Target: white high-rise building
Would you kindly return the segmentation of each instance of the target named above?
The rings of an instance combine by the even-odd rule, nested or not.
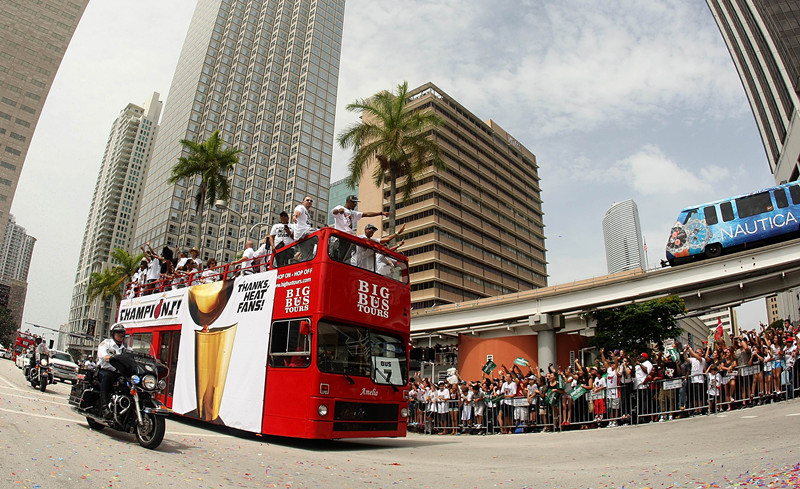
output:
[[[116,247],[134,253],[138,250],[132,246],[133,228],[139,207],[145,176],[158,130],[158,123],[162,108],[158,93],[154,92],[142,106],[128,104],[113,123],[98,175],[85,230],[77,268],[69,316],[69,332],[83,334],[87,332],[87,325],[94,320],[94,334],[102,335],[116,318],[117,304],[113,298],[103,301],[98,298],[89,304],[86,292],[91,274],[116,265],[109,255]],[[75,339],[71,345],[74,349],[88,351],[97,346],[95,341]]]
[[[219,262],[232,261],[243,248],[247,235],[260,239],[282,210],[292,211],[307,194],[315,199],[310,213],[315,226],[325,226],[334,135],[334,120],[345,0],[199,0],[195,11],[175,71],[146,184],[133,244],[137,246],[149,240],[153,246],[199,247],[203,258],[215,256]],[[226,210],[205,207],[199,220],[194,202],[199,180],[168,184],[173,166],[183,154],[181,139],[200,141],[207,139],[217,129],[226,145],[241,149],[239,161],[230,173],[231,195]],[[197,244],[198,224],[202,224],[202,240]]]
[[[0,249],[0,280],[5,279],[12,279],[26,282],[36,238],[32,236],[28,235],[25,228],[17,224],[13,215],[9,215],[7,221],[4,231],[5,231]]]
[[[646,269],[646,262],[644,252],[641,229],[638,212],[638,208],[633,200],[629,199],[622,202],[614,203],[607,211],[602,223],[608,271],[609,274],[639,268]]]

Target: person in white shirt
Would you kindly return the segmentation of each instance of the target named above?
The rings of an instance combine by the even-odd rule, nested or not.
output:
[[[704,356],[687,345],[686,353],[690,363],[690,380],[689,403],[692,407],[698,407],[703,404],[703,397],[704,375],[707,364]]]
[[[100,386],[100,399],[104,417],[109,417],[110,411],[108,407],[111,389],[117,377],[116,369],[110,363],[111,357],[127,351],[132,350],[124,344],[125,332],[125,327],[120,323],[116,323],[110,329],[111,338],[107,338],[99,344],[97,352],[97,364],[99,368]]]
[[[148,241],[145,245],[140,247],[149,259],[146,275],[146,282],[148,285],[145,293],[149,294],[157,291],[157,285],[155,282],[159,281],[161,277],[161,262],[165,260],[165,259],[155,253]]]
[[[254,244],[252,240],[247,240],[245,244],[246,248],[243,253],[241,263],[241,268],[243,275],[249,275],[254,273],[252,268],[255,252],[253,249]]]
[[[381,216],[388,217],[390,213],[381,211],[369,212],[362,212],[355,210],[359,200],[356,195],[351,195],[347,197],[344,207],[340,205],[332,208],[331,213],[334,219],[334,228],[341,231],[354,235],[356,234],[355,228],[357,225],[357,221],[363,217],[374,217]]]
[[[207,263],[207,267],[201,274],[201,283],[210,283],[221,280],[221,276],[220,271],[215,269],[217,265],[215,258],[211,257]]]
[[[355,261],[355,266],[369,270],[372,270],[374,256],[374,271],[382,275],[387,276],[391,275],[392,270],[396,264],[394,260],[382,253],[375,253],[374,250],[359,246],[356,250]],[[404,223],[396,233],[380,238],[373,236],[378,228],[372,224],[368,224],[365,229],[365,234],[359,236],[360,238],[376,242],[384,245],[399,236],[404,230],[405,225]],[[404,240],[389,249],[394,251],[404,244]]]
[[[197,269],[199,270],[201,269],[203,264],[203,260],[200,256],[200,252],[197,248],[196,246],[192,246],[189,250],[189,254],[192,255],[192,261],[194,261],[197,265]]]
[[[437,389],[434,394],[434,398],[436,402],[437,411],[438,425],[443,430],[437,434],[442,435],[447,434],[448,420],[448,415],[449,411],[448,407],[448,403],[450,399],[450,393],[445,382],[444,381],[440,381]]]
[[[311,217],[308,211],[311,207],[313,203],[313,199],[307,195],[301,204],[297,205],[294,210],[292,218],[294,225],[294,237],[295,241],[299,241],[309,235],[312,231]]]
[[[647,379],[653,368],[652,364],[649,360],[648,354],[644,352],[640,354],[639,359],[636,363],[634,369],[634,386],[636,390],[638,411],[638,418],[637,422],[648,422],[651,418],[647,414],[653,412],[653,404],[652,393],[648,386]]]

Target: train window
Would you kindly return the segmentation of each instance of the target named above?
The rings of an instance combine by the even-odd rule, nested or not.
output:
[[[709,206],[704,208],[703,209],[704,217],[707,224],[712,225],[717,224],[718,220],[715,206]]]
[[[745,218],[773,211],[772,201],[769,192],[763,192],[736,199],[736,205],[739,218]]]
[[[789,205],[785,190],[780,188],[773,191],[774,199],[775,197],[775,202],[778,208],[785,208]]]
[[[732,221],[734,219],[734,215],[731,202],[723,202],[720,206],[721,215],[724,222]]]
[[[688,211],[687,211],[686,215],[682,223],[683,224],[685,224],[691,220],[695,219],[699,219],[699,214],[697,209],[692,209]]]
[[[793,185],[789,187],[789,191],[792,199],[793,204],[798,205],[800,205],[800,186],[798,185]]]

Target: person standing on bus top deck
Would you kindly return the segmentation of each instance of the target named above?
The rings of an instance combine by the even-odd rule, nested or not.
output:
[[[307,195],[301,204],[300,204],[295,207],[292,219],[294,223],[294,237],[295,241],[299,241],[309,235],[312,231],[311,218],[308,211],[311,207],[313,203],[313,199]]]
[[[141,247],[145,254],[150,259],[147,266],[146,283],[151,284],[159,280],[160,280],[161,267],[161,263],[164,259],[155,253],[148,241],[145,245]],[[151,285],[148,289],[147,293],[151,293],[155,291],[155,285]],[[146,245],[148,249],[144,249]]]
[[[255,256],[255,252],[253,249],[254,244],[252,240],[247,240],[245,244],[246,247],[243,253],[242,258],[241,268],[244,275],[249,275],[254,273],[253,266],[253,261]]]
[[[102,411],[104,417],[108,418],[112,412],[109,409],[110,394],[113,384],[117,377],[116,368],[110,364],[111,357],[125,352],[131,352],[132,350],[124,344],[125,332],[124,326],[120,323],[115,323],[110,330],[111,337],[104,340],[98,345],[97,356],[98,374],[100,378],[100,398]]]
[[[356,195],[351,195],[347,197],[344,207],[340,205],[333,208],[331,212],[334,219],[334,228],[341,231],[354,235],[356,234],[355,228],[358,220],[364,217],[374,217],[381,216],[388,217],[390,213],[381,211],[369,212],[362,212],[355,210],[359,200]]]
[[[382,253],[376,253],[363,247],[358,247],[356,254],[357,266],[361,268],[370,269],[372,257],[375,256],[375,271],[380,274],[386,276],[391,275],[392,268],[396,266],[396,261]],[[399,236],[405,228],[404,223],[396,233],[380,238],[373,236],[378,228],[372,224],[368,224],[365,229],[365,234],[359,236],[360,238],[376,242],[384,245]],[[389,249],[395,251],[405,243],[401,241]]]
[[[273,225],[271,229],[268,237],[272,253],[276,253],[281,249],[292,244],[295,240],[293,226],[289,222],[289,217],[287,212],[284,211],[280,213],[280,222]],[[285,265],[289,257],[285,254],[276,256],[273,265],[279,267]]]
[[[198,266],[198,270],[200,270],[201,269],[203,264],[203,260],[199,258],[199,251],[196,247],[192,247],[189,251],[191,255],[191,260],[193,260]]]
[[[394,239],[398,238],[400,234],[404,231],[405,223],[398,229],[396,233],[379,238],[374,236],[375,232],[379,229],[375,225],[371,224],[368,224],[365,229],[365,234],[358,237],[369,240],[385,245],[390,242]],[[401,241],[396,245],[390,248],[393,252],[402,245],[405,241]]]

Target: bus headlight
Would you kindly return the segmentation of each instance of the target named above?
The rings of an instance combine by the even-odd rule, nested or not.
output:
[[[319,415],[323,417],[327,415],[328,413],[328,409],[326,405],[322,404],[320,404],[318,408],[318,411]]]
[[[408,409],[404,407],[402,409],[401,407],[400,414],[401,418],[407,418],[408,416]]]
[[[155,376],[151,374],[146,374],[142,379],[142,383],[143,387],[147,390],[153,390],[155,389],[157,384],[157,380]]]

